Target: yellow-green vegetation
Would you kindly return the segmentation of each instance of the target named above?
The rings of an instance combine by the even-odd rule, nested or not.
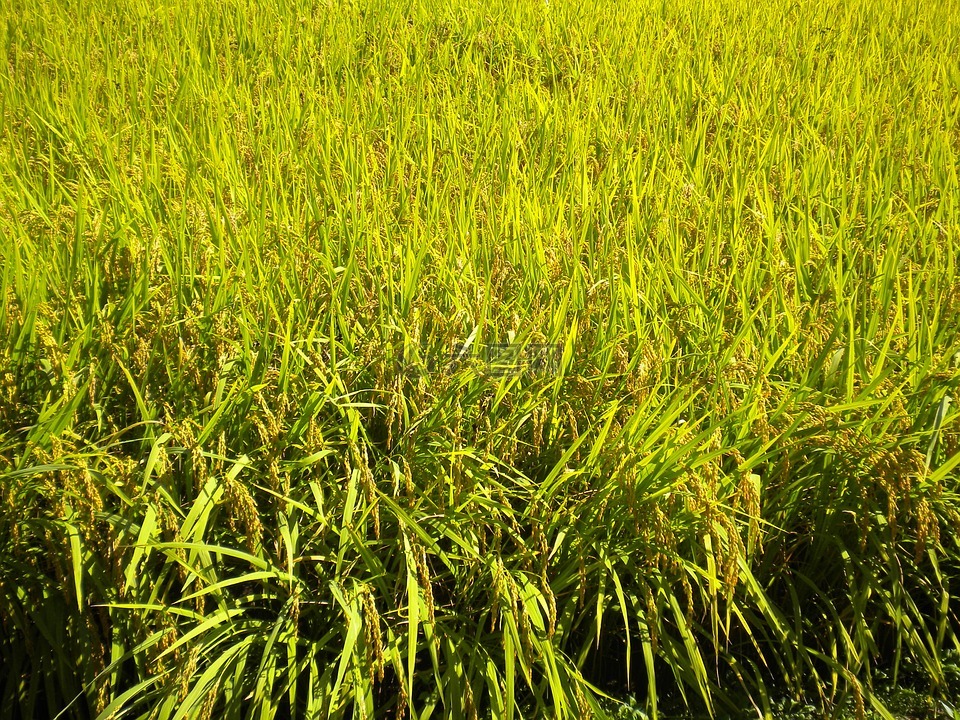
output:
[[[807,0],[625,2],[438,0],[3,0],[0,18],[0,714],[5,718],[576,718],[618,712],[607,694],[653,717],[680,706],[720,716],[739,710],[770,715],[788,697],[822,712],[889,715],[877,692],[879,677],[907,683],[948,708],[958,690],[948,656],[959,648],[960,518],[957,400],[960,354],[960,12],[955,1]],[[481,363],[413,368],[455,347],[468,359],[490,343],[558,346],[556,371],[495,373]]]

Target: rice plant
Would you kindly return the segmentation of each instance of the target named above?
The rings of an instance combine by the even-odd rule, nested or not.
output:
[[[775,716],[789,702],[828,717],[894,717],[880,685],[909,685],[947,713],[957,712],[960,566],[960,249],[960,13],[953,0],[764,0],[760,3],[374,0],[88,0],[5,0],[0,6],[0,716],[7,718],[519,718]]]

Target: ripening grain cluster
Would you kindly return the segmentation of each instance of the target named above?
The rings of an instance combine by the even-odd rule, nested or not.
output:
[[[878,688],[886,682],[916,688],[949,712],[960,692],[960,11],[955,0],[637,0],[596,0],[1,0],[0,5],[0,717],[16,719],[530,718],[669,717],[684,708],[704,716],[772,716],[785,698],[829,717],[893,717]],[[553,349],[549,368],[492,369],[483,348]]]

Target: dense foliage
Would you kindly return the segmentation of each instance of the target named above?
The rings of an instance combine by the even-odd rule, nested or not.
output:
[[[692,2],[277,0],[4,0],[0,9],[0,715],[15,718],[525,717],[603,715],[627,695],[649,716],[679,704],[722,715],[749,707],[768,715],[784,696],[829,712],[888,713],[874,690],[879,677],[908,683],[949,705],[959,692],[949,652],[959,650],[960,500],[957,405],[960,341],[960,14],[952,0],[785,0]],[[478,349],[556,347],[555,367],[496,372]]]

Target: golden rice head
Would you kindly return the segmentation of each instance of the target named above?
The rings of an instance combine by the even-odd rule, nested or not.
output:
[[[227,478],[224,487],[224,502],[227,509],[227,517],[228,525],[232,531],[241,530],[245,537],[247,548],[251,553],[255,553],[262,540],[263,532],[263,526],[255,501],[246,485],[234,478]]]
[[[368,664],[375,672],[378,680],[382,681],[384,674],[385,659],[381,629],[381,617],[377,610],[372,588],[367,584],[363,584],[360,589],[359,595],[363,612],[366,650]]]
[[[180,670],[177,677],[178,699],[181,703],[186,697],[190,688],[190,682],[196,674],[201,651],[200,645],[195,645],[190,651],[185,661],[181,666]]]
[[[938,547],[940,543],[940,529],[939,522],[928,500],[924,498],[919,503],[917,509],[917,536],[915,548],[915,560],[920,562],[928,547]]]
[[[645,607],[645,613],[644,618],[648,632],[653,653],[657,653],[659,638],[659,616],[653,591],[648,583],[643,583],[643,588]]]
[[[420,544],[414,545],[415,560],[419,581],[424,591],[424,600],[427,612],[428,621],[432,624],[435,622],[435,610],[431,574],[425,550]]]

